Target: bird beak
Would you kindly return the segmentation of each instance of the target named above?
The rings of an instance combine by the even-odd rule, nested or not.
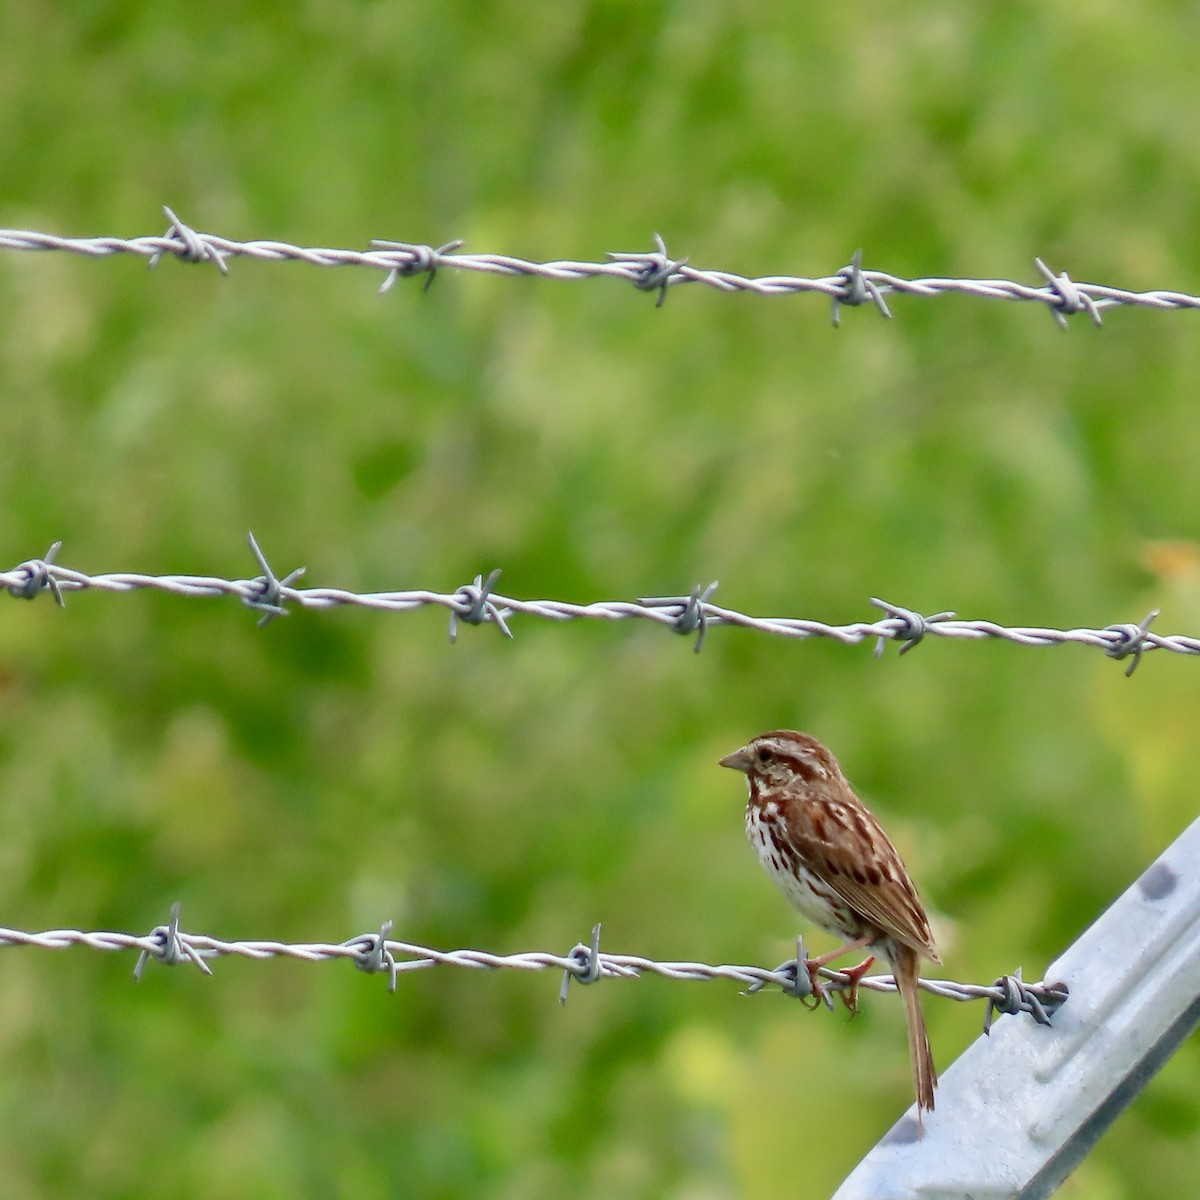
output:
[[[748,773],[751,763],[750,755],[747,747],[743,747],[738,750],[725,756],[718,761],[720,766]]]

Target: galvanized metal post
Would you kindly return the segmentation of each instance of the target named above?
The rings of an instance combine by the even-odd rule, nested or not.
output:
[[[918,1139],[915,1112],[910,1111],[861,1162],[835,1194],[834,1200],[887,1200],[917,1197],[971,1197],[975,1200],[1039,1200],[1053,1192],[1200,1021],[1200,820],[1196,822],[1046,971],[1046,981],[1066,981],[1071,997],[1046,1028],[1023,1016],[1001,1018],[988,1038],[982,1036],[946,1071],[938,1090],[936,1111],[925,1117],[925,1137]]]

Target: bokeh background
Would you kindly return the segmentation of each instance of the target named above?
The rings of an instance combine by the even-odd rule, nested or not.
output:
[[[678,593],[719,578],[718,601],[749,612],[848,621],[872,617],[868,596],[1012,624],[1107,625],[1161,606],[1164,632],[1200,630],[1200,537],[1194,408],[1200,349],[1195,315],[1128,310],[1061,332],[1043,308],[959,298],[893,299],[894,321],[852,309],[833,332],[826,302],[673,289],[666,306],[616,281],[562,284],[443,273],[427,296],[412,279],[379,298],[371,272],[237,261],[225,280],[211,267],[8,252],[0,256],[0,560],[10,567],[64,538],[61,561],[78,569],[254,575],[243,537],[253,528],[279,572],[304,563],[312,585],[450,590],[497,565],[509,594],[583,601]],[[715,629],[701,654],[655,625],[514,621],[515,641],[469,626],[451,647],[443,614],[297,613],[262,630],[237,602],[93,594],[0,605],[0,924],[146,932],[180,899],[186,928],[223,937],[337,941],[394,918],[397,936],[441,947],[565,951],[602,919],[607,950],[769,965],[787,957],[798,925],[743,844],[741,784],[714,761],[763,727],[799,726],[828,740],[900,844],[933,910],[949,977],[985,982],[1020,965],[1034,978],[1195,815],[1197,664],[1155,653],[1132,678],[1095,650],[931,641],[908,656]],[[650,248],[655,230],[695,265],[758,273],[831,274],[861,245],[867,265],[903,274],[1035,278],[1034,254],[1076,279],[1200,291],[1198,14],[1176,5],[569,3],[26,4],[0,9],[0,225],[77,235],[161,233],[163,202],[200,230],[341,247],[389,237],[546,259]],[[911,1101],[901,1011],[875,996],[855,1022],[721,983],[607,982],[558,1005],[556,976],[435,970],[404,977],[396,994],[344,964],[218,962],[215,977],[156,967],[135,987],[130,956],[14,949],[0,953],[0,1172],[10,1200],[38,1197],[768,1197],[785,1187],[826,1195]],[[1200,1057],[1188,1043],[1063,1190],[1103,1200],[1159,1192],[1188,1195],[1200,1163]],[[980,1008],[927,1000],[932,1042],[943,1067],[979,1032]]]

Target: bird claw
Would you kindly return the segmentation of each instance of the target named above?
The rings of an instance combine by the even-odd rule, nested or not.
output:
[[[788,982],[783,985],[784,993],[796,997],[807,1009],[814,1010],[823,1004],[832,1011],[831,987],[819,978],[820,963],[813,967],[813,961],[805,955],[803,959],[792,958],[778,965],[772,973],[787,976]],[[753,984],[750,991],[759,990]],[[799,969],[802,961],[804,970]]]
[[[831,987],[820,979],[821,963],[806,957],[804,961],[804,966],[807,972],[811,991],[812,1003],[805,1005],[813,1011],[823,1003],[828,1010],[833,1011],[833,1004],[831,996]]]
[[[811,1002],[801,1001],[811,1011],[815,1011],[823,1003],[828,1010],[833,1011],[833,1005],[828,988],[823,985],[818,985],[818,994],[813,996]]]
[[[852,1016],[858,1014],[858,994],[860,982],[863,977],[875,962],[875,956],[872,955],[856,966],[842,970],[841,974],[847,977],[847,982],[838,981],[841,998]]]

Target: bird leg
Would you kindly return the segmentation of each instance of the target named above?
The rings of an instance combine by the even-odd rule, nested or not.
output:
[[[803,963],[808,972],[814,996],[823,996],[824,986],[820,981],[819,974],[821,969],[834,960],[870,944],[873,939],[867,935],[849,942],[816,958],[806,957]],[[848,989],[842,994],[843,1001],[852,1014],[858,1013],[857,995],[860,981],[874,963],[876,957],[872,955],[854,967],[843,970],[843,974],[849,977]]]

